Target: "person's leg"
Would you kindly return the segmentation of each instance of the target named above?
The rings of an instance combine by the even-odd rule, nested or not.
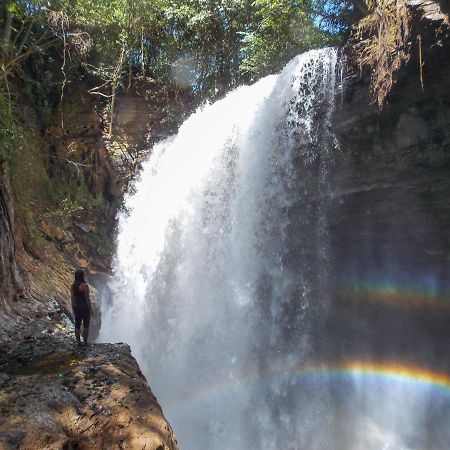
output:
[[[79,328],[75,328],[75,332],[76,340],[78,345],[81,346],[80,334],[80,330]]]
[[[90,315],[88,311],[87,314],[84,315],[83,320],[83,340],[85,345],[88,345],[89,329],[90,319]]]
[[[77,314],[75,312],[75,334],[76,340],[78,345],[81,346],[80,333],[81,321],[81,317]]]
[[[89,344],[88,343],[89,329],[89,328],[85,326],[84,325],[83,332],[83,340],[85,345]]]

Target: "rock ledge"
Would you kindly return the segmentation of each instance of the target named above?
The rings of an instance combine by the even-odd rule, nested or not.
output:
[[[35,321],[40,324],[30,332],[29,326],[22,327],[21,332],[9,335],[9,343],[5,340],[7,335],[3,333],[0,345],[0,450],[13,449],[109,449],[178,450],[177,441],[159,405],[127,344],[92,344],[85,348],[78,348],[72,337],[71,323],[60,321],[62,312],[55,309],[53,316],[48,314]]]

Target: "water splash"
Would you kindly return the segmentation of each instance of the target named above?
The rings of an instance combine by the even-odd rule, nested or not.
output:
[[[329,174],[338,145],[332,129],[332,116],[340,87],[335,49],[322,49],[299,55],[277,75],[266,77],[252,86],[240,87],[216,103],[204,106],[186,121],[175,136],[157,145],[125,202],[124,212],[120,215],[112,306],[103,314],[100,340],[126,340],[131,346],[178,437],[181,447],[188,450],[277,449],[412,449],[417,436],[413,430],[426,415],[427,401],[435,390],[417,392],[407,378],[371,377],[368,370],[330,364],[306,378],[300,368],[323,357],[315,337],[328,312],[329,280],[328,272],[329,244],[327,213],[332,198]],[[401,404],[419,411],[408,426]],[[447,407],[450,401],[447,397],[440,407]],[[209,389],[220,384],[226,388]],[[435,442],[444,442],[441,434]]]

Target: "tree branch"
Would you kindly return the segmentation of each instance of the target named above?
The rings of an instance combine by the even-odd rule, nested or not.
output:
[[[27,58],[32,54],[38,51],[43,50],[53,45],[60,40],[59,38],[55,38],[47,42],[38,46],[36,43],[25,52],[15,56],[4,64],[4,71],[8,74],[14,71],[14,67],[20,63],[23,60]]]

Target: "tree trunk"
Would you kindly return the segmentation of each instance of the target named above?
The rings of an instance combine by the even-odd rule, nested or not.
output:
[[[5,20],[4,24],[3,37],[2,49],[5,54],[8,53],[10,44],[12,28],[12,12],[7,8],[5,8],[5,12],[4,14]]]

